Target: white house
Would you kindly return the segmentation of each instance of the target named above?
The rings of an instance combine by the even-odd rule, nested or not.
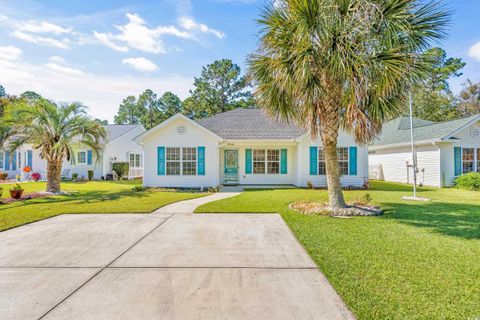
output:
[[[321,139],[311,140],[306,131],[293,125],[279,123],[266,116],[261,109],[244,109],[240,108],[204,119],[194,121],[180,114],[174,116],[136,138],[143,147],[145,157],[144,162],[144,185],[158,187],[211,187],[230,184],[253,185],[287,185],[306,186],[309,181],[315,186],[326,186],[325,165]],[[368,178],[368,147],[356,146],[353,136],[341,131],[338,142],[339,163],[342,169],[342,185],[360,187],[364,186]]]
[[[445,122],[437,123],[415,118],[413,126],[416,150],[417,167],[418,167],[417,181],[423,185],[440,187],[453,185],[455,178],[463,173],[476,171],[480,173],[480,114],[471,117]],[[389,122],[385,125],[382,133],[369,148],[369,156],[370,172],[375,174],[377,178],[389,181],[407,183],[412,183],[413,171],[410,138],[410,123],[408,117],[400,117]]]
[[[62,167],[65,174],[69,177],[76,173],[80,179],[84,179],[88,178],[88,171],[93,170],[95,179],[99,179],[112,172],[112,166],[113,162],[124,162],[126,161],[130,163],[130,170],[129,177],[134,178],[143,176],[143,152],[142,147],[135,142],[134,138],[144,132],[145,128],[141,125],[106,125],[107,139],[102,155],[98,160],[94,155],[92,151],[86,147],[79,144],[71,146],[74,150],[74,155],[70,161],[64,161]],[[12,154],[5,150],[0,150],[0,172],[4,172],[8,173],[10,178],[14,177],[18,174],[23,176],[23,168],[28,166],[33,170],[30,172],[37,172],[41,174],[44,179],[46,176],[46,161],[40,158],[40,152],[34,149],[30,146],[26,145],[19,150]]]

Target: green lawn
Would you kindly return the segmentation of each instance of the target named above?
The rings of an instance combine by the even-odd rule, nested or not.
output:
[[[319,267],[359,319],[475,319],[480,317],[480,192],[451,189],[421,189],[420,196],[432,198],[432,202],[424,203],[401,201],[401,196],[411,194],[411,187],[400,184],[373,182],[369,191],[345,191],[347,200],[352,200],[366,193],[370,193],[374,201],[386,210],[385,215],[378,217],[361,217],[344,219],[321,216],[307,216],[296,213],[288,209],[289,203],[299,200],[327,200],[326,191],[298,189],[249,190],[236,197],[211,203],[198,208],[197,212],[279,212]]]
[[[167,204],[178,201],[202,196],[206,193],[174,192],[164,192],[152,189],[140,192],[130,191],[133,186],[141,181],[95,181],[93,182],[62,182],[62,189],[72,193],[67,195],[35,199],[7,204],[0,204],[0,231],[60,214],[71,213],[148,213]],[[33,183],[22,183],[22,187],[28,192],[45,190],[45,183]],[[4,189],[3,196],[7,197],[10,185],[2,184],[0,186]]]

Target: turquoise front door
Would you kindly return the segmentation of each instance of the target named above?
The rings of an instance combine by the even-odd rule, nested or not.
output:
[[[238,184],[238,150],[225,150],[224,153],[224,184]]]

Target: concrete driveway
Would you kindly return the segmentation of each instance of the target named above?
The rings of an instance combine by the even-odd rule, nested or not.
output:
[[[206,215],[158,213],[147,215],[134,214],[116,215],[63,215],[0,233],[0,319],[228,319],[353,319],[352,315],[300,245],[278,214],[212,214]]]

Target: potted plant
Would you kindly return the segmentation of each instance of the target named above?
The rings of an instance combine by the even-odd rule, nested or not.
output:
[[[17,183],[18,184],[14,184],[10,190],[9,190],[11,198],[16,199],[17,199],[21,198],[22,194],[23,194],[24,190],[21,185]]]

